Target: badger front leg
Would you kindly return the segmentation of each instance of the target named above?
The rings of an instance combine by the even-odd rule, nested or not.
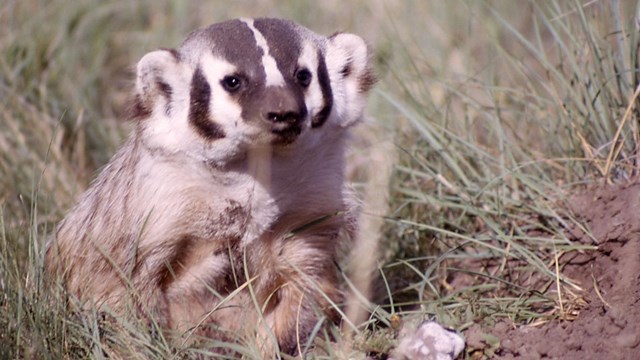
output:
[[[261,269],[257,269],[260,280],[257,284],[256,293],[258,302],[262,307],[264,323],[259,324],[258,333],[258,340],[264,354],[274,354],[273,340],[277,341],[280,351],[290,354],[300,353],[304,348],[310,334],[318,322],[335,323],[338,319],[337,305],[342,298],[338,287],[337,268],[334,263],[337,240],[335,235],[312,235],[287,237],[280,239],[268,250],[272,255],[264,258],[271,258],[271,264],[262,263]],[[267,250],[263,247],[260,251]]]

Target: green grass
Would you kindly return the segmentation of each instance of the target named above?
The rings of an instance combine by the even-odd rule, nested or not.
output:
[[[123,322],[113,324],[98,317],[69,311],[64,293],[42,277],[42,247],[48,233],[122,141],[129,127],[118,119],[133,78],[132,67],[144,53],[156,48],[177,46],[191,29],[227,18],[260,15],[289,17],[325,35],[341,29],[363,35],[375,50],[373,59],[381,80],[370,100],[371,123],[359,130],[349,172],[366,199],[364,211],[369,233],[378,234],[380,258],[371,302],[357,301],[373,315],[357,328],[356,349],[388,349],[386,331],[393,313],[406,321],[428,315],[461,331],[475,323],[489,325],[504,316],[524,325],[567,315],[565,311],[581,300],[576,284],[562,275],[562,255],[575,251],[590,251],[593,247],[573,242],[565,230],[582,224],[566,209],[567,198],[587,184],[625,181],[638,175],[638,36],[633,17],[637,5],[632,1],[456,1],[352,2],[337,9],[339,2],[268,1],[253,5],[240,2],[116,1],[10,1],[0,3],[0,358],[103,358],[112,346],[134,349],[140,358],[190,357],[198,348],[176,348],[139,324]],[[391,179],[376,179],[368,164],[384,169],[393,160]],[[243,344],[229,344],[249,358],[256,356],[255,349]],[[347,350],[329,347],[329,356],[346,356]],[[365,194],[389,192],[388,201]]]

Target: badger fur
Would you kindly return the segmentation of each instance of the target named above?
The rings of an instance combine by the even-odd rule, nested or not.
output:
[[[260,18],[231,20],[194,31],[177,50],[163,49],[148,53],[138,62],[133,112],[136,128],[58,227],[45,255],[48,268],[61,277],[66,288],[85,305],[125,312],[132,303],[138,315],[156,320],[162,327],[179,333],[194,329],[207,336],[218,336],[223,331],[253,331],[265,348],[294,354],[319,321],[337,319],[333,304],[341,302],[335,260],[340,238],[354,231],[356,225],[350,198],[345,188],[344,159],[349,127],[360,121],[368,92],[374,82],[364,41],[354,34],[340,33],[326,38],[288,20]]]

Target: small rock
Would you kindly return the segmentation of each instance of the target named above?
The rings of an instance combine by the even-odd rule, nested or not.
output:
[[[415,332],[406,335],[400,339],[397,347],[390,355],[389,359],[398,360],[453,360],[461,353],[465,345],[463,338],[455,332],[445,329],[440,325],[431,321],[425,321],[418,326]]]

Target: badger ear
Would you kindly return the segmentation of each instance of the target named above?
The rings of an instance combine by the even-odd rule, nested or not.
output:
[[[369,53],[368,48],[364,40],[360,37],[356,35],[348,33],[338,33],[333,35],[329,38],[330,44],[328,48],[328,54],[327,58],[332,60],[329,66],[334,68],[331,72],[339,74],[343,80],[350,79],[355,81],[358,86],[357,89],[360,93],[366,93],[372,88],[376,81],[375,77],[369,63]]]
[[[134,117],[143,117],[149,115],[157,109],[159,105],[163,106],[165,112],[169,115],[172,96],[179,86],[185,86],[181,75],[183,72],[180,66],[180,61],[178,51],[171,49],[162,49],[145,54],[136,66],[136,97],[135,102]]]
[[[345,127],[352,126],[360,120],[365,106],[368,93],[377,80],[374,75],[369,62],[369,52],[365,41],[357,35],[345,33],[339,33],[329,37],[326,49],[326,61],[334,95],[334,107],[338,125]]]

